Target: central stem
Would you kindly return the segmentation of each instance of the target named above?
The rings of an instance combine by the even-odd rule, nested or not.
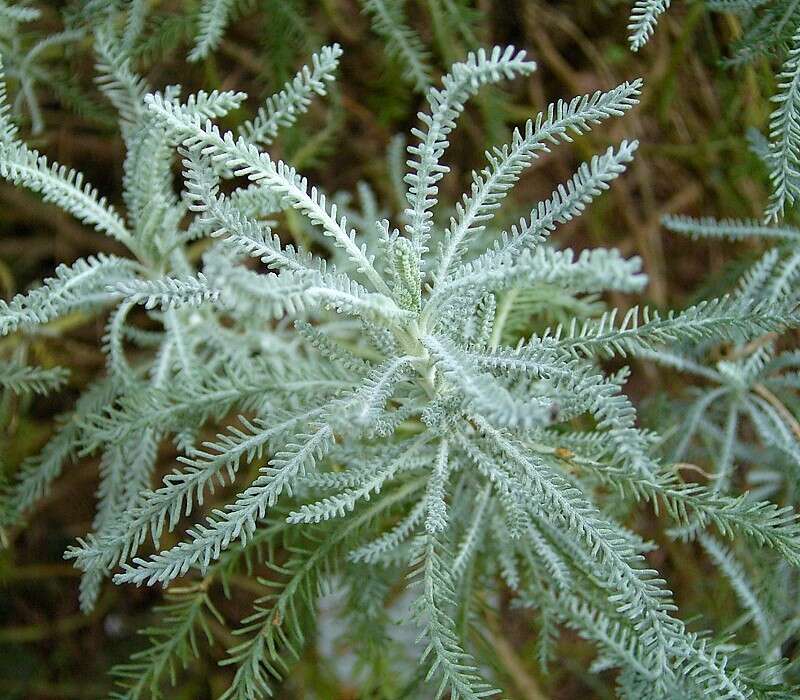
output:
[[[431,398],[435,395],[434,386],[436,375],[436,367],[431,363],[429,352],[421,340],[427,329],[415,319],[408,326],[395,331],[395,337],[405,354],[414,358],[413,366],[422,379],[422,386]]]

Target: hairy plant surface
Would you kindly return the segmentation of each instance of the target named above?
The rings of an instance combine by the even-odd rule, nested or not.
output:
[[[108,585],[167,587],[146,647],[114,670],[120,698],[168,697],[181,672],[208,647],[225,646],[223,698],[265,698],[277,691],[312,638],[321,633],[324,605],[336,591],[344,597],[339,614],[358,662],[353,676],[364,696],[480,698],[501,694],[496,654],[485,651],[501,596],[536,619],[540,662],[555,664],[558,630],[570,630],[598,649],[591,673],[615,669],[616,694],[623,698],[789,698],[797,695],[795,666],[782,655],[794,638],[796,569],[800,564],[800,529],[792,508],[798,461],[795,404],[797,353],[777,349],[780,336],[798,325],[796,229],[752,222],[668,219],[670,228],[703,235],[764,236],[784,242],[757,261],[731,293],[668,312],[622,302],[648,284],[640,260],[607,247],[574,250],[556,245],[551,235],[594,204],[631,163],[639,143],[627,140],[594,155],[507,230],[495,218],[514,185],[543,154],[634,108],[644,87],[639,79],[552,104],[514,130],[510,143],[491,148],[455,207],[440,199],[450,138],[469,100],[484,86],[531,75],[537,66],[511,46],[471,52],[425,94],[427,103],[410,135],[405,164],[395,149],[390,174],[405,206],[395,219],[365,184],[356,197],[326,192],[270,152],[276,137],[329,89],[343,54],[339,44],[324,47],[248,120],[235,119],[247,96],[227,89],[183,95],[176,85],[156,92],[134,69],[125,37],[137,15],[132,9],[126,30],[107,20],[93,28],[100,87],[117,111],[125,146],[122,212],[75,171],[52,161],[21,139],[0,81],[0,175],[111,238],[124,253],[99,253],[60,267],[38,287],[0,303],[0,335],[34,336],[75,313],[104,319],[105,373],[81,393],[40,455],[27,459],[6,488],[0,513],[5,528],[19,525],[75,458],[100,454],[97,509],[90,529],[64,555],[81,571],[80,607],[92,615]],[[697,539],[731,584],[758,636],[752,645],[684,618],[656,566],[658,547],[626,524],[637,507],[668,522],[673,539]],[[638,358],[694,374],[709,384],[688,408],[677,446],[667,456],[660,435],[642,428],[627,394],[625,358]],[[22,396],[62,388],[67,370],[29,364],[22,353],[2,355],[0,386]],[[418,90],[432,80],[389,2],[366,2],[377,31],[392,35]],[[203,2],[195,60],[217,46],[234,3]],[[735,550],[779,570],[782,598],[763,602]],[[736,487],[734,466],[755,456],[777,467],[747,493]],[[710,452],[716,469],[708,486],[683,480],[688,451]],[[234,619],[227,606],[237,585],[259,590],[249,613]],[[157,479],[158,453],[174,448],[179,454],[174,470]],[[420,633],[415,647],[396,634],[397,617]],[[705,361],[721,343],[734,350],[716,363]]]

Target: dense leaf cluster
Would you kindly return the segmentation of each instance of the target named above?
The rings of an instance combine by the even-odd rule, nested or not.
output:
[[[635,107],[642,85],[640,80],[552,104],[514,131],[510,143],[493,148],[455,207],[439,200],[449,140],[468,102],[482,87],[531,74],[537,66],[512,46],[472,52],[426,92],[427,106],[413,130],[401,179],[406,208],[391,222],[363,187],[361,212],[345,197],[329,194],[264,149],[328,89],[343,51],[329,45],[237,130],[225,130],[247,95],[220,90],[185,96],[174,86],[155,91],[135,70],[124,39],[136,16],[122,33],[113,19],[94,27],[100,87],[118,111],[126,149],[123,214],[73,170],[50,161],[20,139],[0,80],[0,176],[43,197],[126,247],[128,255],[99,255],[61,266],[39,287],[0,303],[0,335],[33,333],[72,311],[106,314],[106,374],[85,391],[41,454],[22,465],[0,508],[5,526],[18,522],[76,456],[99,453],[101,478],[92,530],[65,552],[82,573],[81,606],[89,612],[108,576],[118,585],[169,585],[178,578],[146,650],[115,671],[124,699],[152,695],[190,659],[215,625],[230,625],[208,593],[257,558],[274,569],[223,661],[233,669],[224,698],[265,698],[301,651],[322,593],[337,585],[349,593],[348,615],[369,683],[385,677],[396,656],[387,608],[395,588],[408,586],[406,620],[420,629],[419,655],[434,695],[477,699],[498,693],[469,641],[482,624],[475,597],[505,587],[519,606],[536,610],[545,663],[555,629],[568,626],[599,649],[594,669],[618,668],[618,694],[625,699],[794,697],[793,669],[780,656],[795,630],[784,616],[800,564],[800,529],[793,511],[800,434],[791,410],[799,355],[777,350],[777,335],[797,324],[798,230],[749,222],[671,219],[669,227],[696,235],[762,236],[778,240],[730,294],[677,311],[608,306],[599,299],[639,293],[648,282],[639,260],[602,247],[575,252],[550,240],[559,226],[578,216],[624,172],[638,145],[627,140],[594,156],[508,230],[498,230],[493,220],[509,191],[542,154]],[[620,512],[642,501],[670,520],[675,538],[697,538],[731,581],[758,634],[758,644],[747,647],[697,631],[682,620],[667,583],[645,558],[654,546],[621,523]],[[709,385],[692,398],[677,445],[666,458],[659,436],[641,428],[624,387],[629,370],[609,371],[603,360],[623,357],[651,360],[696,375]],[[391,35],[419,90],[431,81],[418,44],[405,34],[391,2],[365,2],[379,32]],[[65,370],[36,368],[10,357],[3,362],[0,385],[16,392],[44,393],[65,382]],[[785,599],[762,602],[734,549],[778,563]],[[750,428],[778,457],[749,494],[735,489],[734,466],[763,454],[744,439]],[[219,43],[233,2],[204,2],[195,59]],[[717,470],[709,486],[682,480],[677,466],[698,444],[716,454]],[[160,447],[170,440],[180,450],[179,465],[159,482],[154,476]],[[638,5],[636,17],[646,37],[666,3]],[[281,225],[288,215],[304,221],[292,242]],[[721,341],[736,349],[725,360],[707,361]],[[205,504],[222,485],[231,496],[210,510]],[[412,678],[397,697],[425,696]],[[181,162],[182,186],[176,190],[172,166]],[[176,544],[161,548],[167,532],[180,535]],[[220,432],[210,441],[200,436],[211,425]]]

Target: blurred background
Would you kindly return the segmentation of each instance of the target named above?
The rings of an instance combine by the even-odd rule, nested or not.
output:
[[[664,213],[759,218],[767,198],[766,174],[744,145],[748,127],[764,128],[769,117],[774,67],[767,60],[734,70],[723,64],[727,49],[741,30],[733,18],[708,13],[699,2],[675,2],[648,45],[637,55],[627,49],[628,2],[508,0],[413,0],[407,3],[408,21],[430,50],[435,79],[472,46],[510,44],[526,50],[540,65],[533,78],[484,92],[467,110],[446,160],[453,170],[443,183],[443,198],[455,201],[468,184],[471,170],[482,167],[484,149],[508,141],[512,129],[556,99],[609,88],[625,80],[644,77],[643,100],[632,113],[542,157],[522,181],[505,209],[510,221],[524,214],[582,161],[624,138],[641,140],[635,164],[581,218],[559,229],[557,241],[573,247],[616,246],[626,255],[641,255],[651,282],[643,299],[660,308],[684,306],[696,298],[723,292],[760,249],[753,243],[694,242],[665,232],[659,221]],[[398,211],[387,168],[386,152],[393,135],[409,133],[425,100],[405,79],[403,67],[385,56],[384,45],[356,0],[261,0],[243,3],[217,50],[201,62],[186,63],[196,29],[196,2],[153,1],[140,49],[140,67],[155,88],[181,82],[186,95],[201,88],[246,90],[250,114],[323,44],[338,41],[345,50],[336,85],[270,152],[289,161],[328,191],[353,190],[363,180]],[[136,631],[151,622],[159,590],[107,587],[94,614],[85,617],[78,609],[78,573],[61,557],[67,545],[90,529],[98,459],[85,458],[68,467],[51,494],[20,527],[6,532],[0,559],[0,699],[106,698],[113,687],[107,670],[143,645]],[[59,162],[77,169],[112,202],[119,202],[124,153],[112,108],[95,89],[91,39],[79,37],[42,48],[30,93],[17,101],[20,126],[28,143]],[[0,460],[7,475],[46,442],[56,417],[105,366],[99,345],[104,319],[69,317],[30,343],[31,362],[72,367],[69,387],[45,400],[4,396],[0,408]],[[6,299],[52,273],[56,265],[99,251],[116,251],[115,243],[75,221],[31,193],[0,182],[0,292]],[[593,649],[566,631],[559,639],[559,662],[544,675],[537,666],[534,637],[524,615],[502,603],[490,638],[511,698],[564,700],[613,697],[613,674],[589,675]],[[670,580],[686,619],[704,609],[709,626],[728,618],[734,594],[709,585],[703,574],[710,566],[699,550],[667,542],[650,512],[643,508],[633,527],[663,544],[652,561]],[[348,679],[347,650],[327,645],[323,612],[319,642],[310,645],[276,698],[358,698]],[[179,685],[164,694],[174,700],[216,698],[229,671],[217,665],[228,638],[179,672]],[[31,45],[64,29],[76,7],[60,2],[37,2],[42,17],[25,25],[21,40]],[[637,400],[657,389],[678,392],[669,375],[636,366],[627,391]],[[254,594],[244,586],[225,611],[242,618]],[[658,402],[643,405],[643,421],[659,422]],[[11,77],[8,88],[13,102],[22,86]],[[163,471],[173,468],[173,455],[163,454]],[[446,14],[459,7],[460,25]]]

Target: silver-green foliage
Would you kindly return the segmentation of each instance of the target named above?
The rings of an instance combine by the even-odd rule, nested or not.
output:
[[[601,248],[576,254],[548,243],[551,234],[601,195],[632,159],[637,143],[624,141],[593,158],[506,232],[489,225],[506,194],[542,153],[635,106],[640,81],[551,105],[515,132],[510,144],[493,150],[454,210],[437,198],[448,140],[467,101],[484,85],[531,73],[536,65],[510,47],[472,53],[427,93],[428,106],[413,131],[404,183],[407,206],[394,227],[387,218],[369,221],[257,146],[306,107],[313,93],[323,94],[341,52],[336,46],[326,48],[237,135],[213,123],[243,103],[242,92],[198,93],[181,101],[177,87],[154,93],[135,73],[110,25],[97,28],[102,87],[119,110],[126,147],[124,218],[70,170],[49,164],[20,141],[0,103],[0,176],[34,191],[129,247],[130,257],[98,256],[59,269],[55,279],[0,306],[1,333],[25,333],[75,309],[110,309],[104,343],[108,373],[84,395],[39,458],[27,462],[9,492],[5,512],[17,516],[47,490],[69,458],[99,451],[101,479],[93,530],[65,554],[82,571],[81,602],[90,610],[107,575],[118,584],[163,585],[187,579],[151,636],[150,648],[118,670],[123,698],[157,695],[163,678],[198,653],[199,632],[221,618],[206,594],[211,581],[223,581],[257,555],[275,568],[225,660],[236,670],[224,698],[264,698],[301,651],[318,596],[335,581],[359,579],[388,595],[385,578],[413,583],[410,615],[425,639],[421,657],[437,695],[479,699],[496,693],[470,650],[471,590],[492,588],[502,579],[522,605],[535,607],[550,628],[563,623],[598,646],[600,667],[619,667],[621,698],[751,698],[766,687],[781,693],[781,685],[734,649],[689,631],[678,615],[665,581],[643,559],[651,546],[614,519],[614,500],[649,501],[684,528],[714,525],[723,537],[741,537],[778,553],[787,566],[800,566],[800,530],[791,511],[680,481],[673,470],[653,458],[654,435],[636,426],[636,411],[622,389],[628,372],[606,373],[598,360],[627,353],[666,353],[668,344],[757,337],[798,323],[792,297],[782,293],[769,300],[743,292],[664,315],[646,308],[598,313],[597,294],[639,292],[647,282],[638,261]],[[537,327],[520,338],[506,323],[542,309],[536,291],[586,313],[563,324]],[[274,229],[283,211],[304,218],[322,254],[285,241]],[[180,467],[153,484],[158,447],[170,439],[181,449]],[[368,638],[371,663],[389,662],[387,634]],[[203,504],[220,484],[234,489],[225,503],[209,509]],[[232,414],[239,418],[205,442],[199,433]],[[179,152],[185,185],[175,193],[170,167]],[[200,262],[189,256],[188,245],[201,237],[209,240]],[[163,533],[186,530],[175,546],[158,548]],[[388,624],[376,611],[371,624]],[[145,316],[157,330],[142,330]]]
[[[398,59],[416,89],[424,92],[430,87],[431,81],[430,57],[418,35],[406,23],[404,15],[404,2],[400,0],[361,0],[364,11],[369,14],[374,30],[386,43],[387,52]]]
[[[671,461],[689,462],[705,467],[711,488],[718,493],[734,493],[744,489],[746,499],[770,498],[794,507],[798,504],[797,480],[800,473],[800,430],[798,397],[800,356],[779,334],[771,333],[754,340],[743,339],[730,345],[720,357],[719,348],[709,343],[691,343],[659,353],[645,352],[641,356],[691,376],[696,383],[687,401],[680,401],[676,435],[667,442]],[[780,561],[770,561],[767,553],[756,555],[740,545],[728,548],[693,525],[676,532],[680,537],[698,539],[713,561],[728,579],[743,608],[743,622],[752,623],[758,646],[766,658],[779,658],[781,647],[789,641],[800,619],[793,596],[798,584],[796,572]],[[699,219],[669,216],[663,221],[670,230],[697,238],[758,239],[774,242],[741,280],[738,294],[777,304],[782,298],[798,303],[797,284],[800,277],[800,249],[797,244],[800,230],[787,224],[767,226],[753,221]]]

